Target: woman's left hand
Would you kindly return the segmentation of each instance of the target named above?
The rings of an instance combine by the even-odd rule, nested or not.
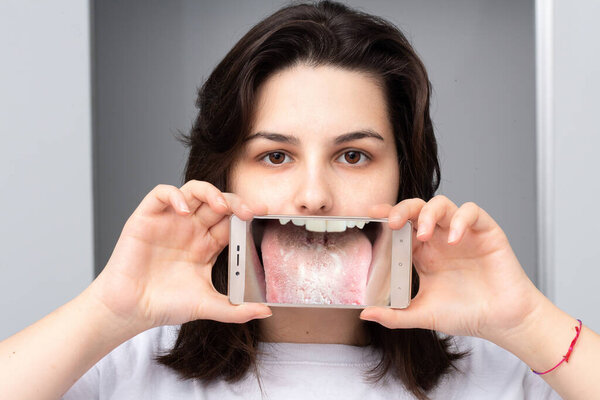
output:
[[[420,289],[407,309],[369,307],[360,314],[362,319],[375,321],[389,328],[419,328],[439,331],[452,335],[464,335],[481,337],[493,341],[499,341],[521,326],[542,302],[544,297],[528,278],[516,257],[502,229],[485,211],[473,203],[465,203],[459,208],[445,196],[437,196],[426,203],[420,199],[407,199],[393,207],[389,205],[378,205],[371,210],[371,217],[388,217],[391,229],[399,229],[410,219],[413,223],[413,254],[413,262],[420,277]]]

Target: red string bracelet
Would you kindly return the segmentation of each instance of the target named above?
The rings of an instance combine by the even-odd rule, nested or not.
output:
[[[530,370],[536,374],[541,375],[546,374],[552,371],[562,364],[564,362],[568,362],[572,352],[575,344],[577,341],[581,331],[582,325],[582,321],[578,319],[576,320],[579,321],[579,327],[575,327],[576,332],[577,332],[575,337],[571,343],[568,351],[566,354],[559,363],[550,369],[544,372],[537,372],[532,369]]]

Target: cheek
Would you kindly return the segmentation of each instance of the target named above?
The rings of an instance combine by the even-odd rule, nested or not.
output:
[[[232,181],[231,191],[247,201],[267,205],[272,214],[271,210],[282,210],[284,205],[289,204],[292,190],[288,182],[280,177],[256,173],[250,168],[240,168]]]
[[[363,175],[357,176],[346,175],[339,179],[341,185],[339,193],[342,195],[340,199],[345,205],[358,209],[367,209],[374,205],[383,203],[395,205],[398,196],[399,186],[399,171],[396,161],[390,157],[390,161],[380,163]]]
[[[340,206],[345,209],[351,209],[355,213],[361,214],[372,206],[378,204],[388,204],[395,205],[397,197],[397,178],[394,182],[391,177],[385,180],[381,180],[377,178],[364,180],[359,182],[345,183],[339,192],[340,195],[338,199]]]

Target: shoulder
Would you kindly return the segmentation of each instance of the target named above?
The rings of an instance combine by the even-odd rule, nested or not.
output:
[[[178,336],[179,326],[160,326],[141,333],[120,345],[100,361],[97,365],[101,373],[106,378],[113,373],[118,374],[119,379],[122,379],[129,375],[138,374],[142,371],[146,371],[153,368],[162,367],[153,360],[158,355],[163,353],[171,348],[175,342]]]
[[[468,352],[467,356],[461,360],[461,366],[469,370],[484,365],[490,368],[511,365],[523,370],[527,366],[511,353],[491,342],[480,338],[465,336],[450,336],[451,347],[457,351],[462,352]]]
[[[127,358],[133,361],[137,358],[146,358],[149,354],[153,354],[164,351],[171,348],[176,341],[179,331],[180,326],[162,326],[150,329],[141,333],[117,347],[107,357],[107,359],[115,359],[127,354]]]
[[[153,385],[160,383],[168,387],[170,383],[176,384],[178,376],[172,371],[155,361],[155,357],[170,349],[176,340],[178,335],[179,326],[163,326],[148,330],[123,343],[104,357],[76,382],[62,398],[66,400],[86,398],[91,399],[110,398],[114,396],[127,398],[129,394],[149,392],[151,395]]]
[[[491,342],[480,338],[461,336],[450,337],[451,349],[460,352],[469,352],[466,356],[455,362],[456,370],[443,378],[435,391],[445,391],[449,390],[453,393],[459,394],[464,398],[497,398],[526,399],[530,398],[541,399],[561,399],[544,380],[530,371],[529,367],[513,354]]]

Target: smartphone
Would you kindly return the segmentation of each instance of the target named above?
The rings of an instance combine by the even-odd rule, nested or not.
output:
[[[378,306],[396,308],[405,308],[409,305],[411,297],[412,262],[412,227],[410,220],[401,230],[390,230],[387,219],[374,219],[361,217],[272,215],[258,216],[249,221],[244,221],[233,215],[230,220],[229,264],[228,277],[228,296],[232,304],[241,304],[247,302],[258,302],[273,306],[302,307],[363,308],[367,306]]]

